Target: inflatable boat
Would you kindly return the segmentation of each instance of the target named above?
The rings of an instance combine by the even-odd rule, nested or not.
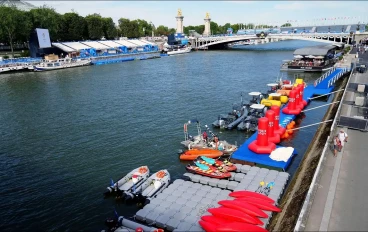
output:
[[[198,157],[197,161],[203,164],[208,165],[212,165],[216,167],[221,167],[225,169],[225,170],[229,172],[231,171],[235,171],[237,169],[235,165],[227,160],[221,161],[221,160],[209,158],[204,156],[199,156],[201,157]]]
[[[160,193],[169,185],[170,181],[170,176],[169,172],[165,169],[166,170],[161,170],[155,173],[148,178],[144,183],[140,185],[140,187],[135,189],[135,191],[127,192],[125,195],[125,200],[129,200],[137,198],[142,198],[146,199],[148,198],[152,198],[156,196]]]
[[[117,218],[119,219],[114,218],[110,218],[106,219],[105,224],[106,225],[108,229],[106,230],[100,231],[103,232],[130,232],[139,231],[156,232],[160,231],[159,229],[141,224],[123,217],[124,216],[121,216]]]
[[[120,197],[124,194],[133,190],[137,188],[149,177],[150,173],[150,172],[147,166],[142,166],[140,167],[135,169],[130,172],[124,177],[122,178],[118,181],[114,183],[112,179],[111,181],[111,185],[106,189],[109,190],[105,192],[105,196],[109,194],[110,193],[116,193]]]
[[[195,161],[193,165],[189,164],[186,167],[186,169],[190,172],[205,176],[211,177],[213,178],[222,179],[231,177],[231,173],[226,171],[224,168],[220,167],[217,168],[211,165],[212,166],[210,166],[203,164],[199,163],[201,162]]]
[[[258,119],[265,116],[265,111],[266,113],[267,109],[264,104],[254,104],[250,106],[250,109],[247,117],[239,124],[237,128],[238,130],[255,131],[258,129]]]
[[[180,160],[194,160],[198,158],[199,156],[203,156],[211,158],[217,158],[223,155],[224,154],[222,151],[206,148],[202,149],[194,149],[188,150],[184,152],[180,155]]]

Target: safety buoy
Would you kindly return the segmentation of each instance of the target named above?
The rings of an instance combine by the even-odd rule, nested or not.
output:
[[[139,173],[143,174],[144,173],[148,170],[144,167],[140,167],[139,169]]]
[[[158,178],[163,178],[165,176],[165,172],[163,171],[158,172],[156,175]]]

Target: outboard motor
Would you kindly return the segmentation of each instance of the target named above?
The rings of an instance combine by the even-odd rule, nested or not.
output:
[[[128,201],[134,199],[134,195],[130,192],[126,192],[124,198],[125,201]]]
[[[105,224],[108,229],[108,231],[115,231],[118,227],[118,220],[112,218],[108,218],[105,220]]]

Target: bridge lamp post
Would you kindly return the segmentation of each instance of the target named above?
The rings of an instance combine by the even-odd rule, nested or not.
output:
[[[153,23],[152,22],[148,23],[151,25],[152,29],[152,39],[154,37],[154,33],[155,27]]]

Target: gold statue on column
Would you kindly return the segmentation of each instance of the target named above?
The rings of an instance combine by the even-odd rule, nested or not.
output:
[[[207,11],[206,13],[206,17],[207,19],[210,18],[210,15]]]
[[[178,16],[182,16],[182,12],[180,8],[178,10]]]

